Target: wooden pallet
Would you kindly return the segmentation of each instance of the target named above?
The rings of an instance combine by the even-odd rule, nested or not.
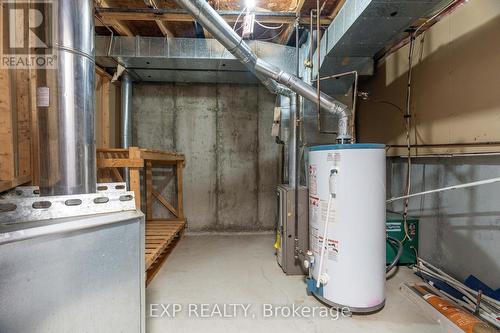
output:
[[[159,269],[170,252],[180,238],[183,232],[186,223],[184,219],[171,219],[169,220],[149,220],[146,222],[145,259],[145,264],[147,273],[146,282],[147,286]]]

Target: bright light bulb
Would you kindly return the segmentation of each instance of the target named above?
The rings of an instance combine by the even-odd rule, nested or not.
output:
[[[255,8],[256,4],[256,0],[245,0],[245,4],[248,9],[252,9]]]

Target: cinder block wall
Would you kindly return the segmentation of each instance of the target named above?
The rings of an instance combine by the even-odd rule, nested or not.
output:
[[[278,182],[279,148],[271,134],[275,96],[268,93],[265,88],[253,85],[195,84],[135,84],[133,94],[133,143],[138,146],[162,150],[174,150],[186,155],[186,166],[184,174],[184,205],[190,231],[252,231],[273,229],[277,213],[276,186]],[[154,181],[158,184],[165,183],[171,174],[154,170]],[[164,209],[155,203],[154,209],[156,216],[169,216]],[[172,187],[167,187],[163,194],[168,198],[172,198]]]

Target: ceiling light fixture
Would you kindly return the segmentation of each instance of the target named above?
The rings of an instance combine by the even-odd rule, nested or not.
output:
[[[245,5],[248,10],[251,10],[255,8],[256,4],[256,0],[245,0]]]

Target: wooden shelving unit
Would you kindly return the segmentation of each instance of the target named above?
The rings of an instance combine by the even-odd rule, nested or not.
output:
[[[30,87],[34,81],[34,71],[26,69],[0,69],[0,192],[6,191],[32,181],[32,165],[35,161],[32,157],[32,145],[33,141],[32,128],[32,113],[34,109],[34,98],[31,94]]]
[[[128,170],[130,189],[135,192],[136,207],[141,207],[142,200],[141,195],[141,171],[143,175],[143,183],[145,198],[144,203],[146,219],[146,240],[145,259],[147,275],[146,284],[150,282],[159,269],[174,246],[182,235],[186,222],[183,209],[183,170],[185,162],[184,155],[171,152],[166,152],[135,147],[131,147],[127,149],[97,149],[98,180],[104,182],[123,181],[124,171]],[[175,168],[177,206],[170,203],[161,193],[161,189],[155,189],[153,182],[153,169],[158,167]],[[155,199],[172,214],[173,218],[159,219],[154,217],[152,204]]]

